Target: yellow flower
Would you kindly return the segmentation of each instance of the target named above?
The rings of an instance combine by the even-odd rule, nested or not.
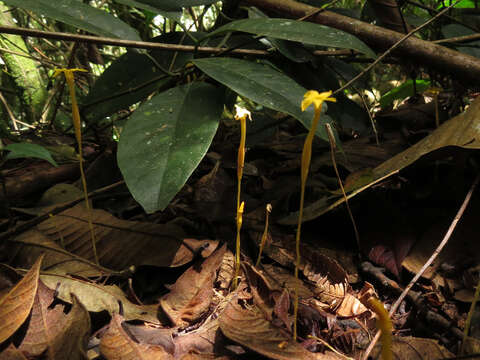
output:
[[[324,92],[320,93],[314,90],[310,90],[305,93],[302,101],[301,106],[302,111],[305,111],[313,102],[315,110],[316,109],[321,108],[322,105],[324,101],[327,101],[336,102],[336,98],[330,97],[332,95],[332,91]]]

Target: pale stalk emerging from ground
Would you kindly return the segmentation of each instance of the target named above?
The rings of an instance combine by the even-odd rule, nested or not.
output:
[[[305,93],[301,106],[302,111],[305,111],[312,103],[314,106],[314,116],[311,127],[304,143],[301,162],[301,186],[300,205],[296,238],[296,251],[295,278],[298,280],[298,275],[300,263],[300,249],[301,227],[303,215],[304,197],[306,182],[308,175],[312,151],[312,144],[316,131],[320,117],[323,101],[330,101],[334,102],[337,100],[329,96],[333,93],[331,91],[327,92],[319,93],[316,91],[312,90]],[[295,341],[297,337],[298,296],[298,281],[295,288],[294,311],[293,337]]]
[[[96,248],[96,242],[92,219],[91,209],[89,203],[87,186],[83,164],[82,142],[81,125],[81,121],[76,98],[75,90],[74,71],[81,71],[86,72],[86,70],[74,68],[75,69],[55,69],[54,77],[61,73],[64,73],[69,90],[72,109],[72,119],[74,127],[76,140],[78,144],[78,152],[79,164],[83,189],[85,198],[85,202],[88,215],[88,222],[91,235],[92,246],[94,258],[97,265],[99,264],[98,256]]]
[[[236,289],[238,285],[238,280],[240,268],[240,254],[241,250],[240,241],[240,233],[242,221],[243,207],[244,206],[243,201],[241,204],[241,181],[243,176],[243,172],[245,156],[246,128],[246,121],[248,117],[251,121],[251,115],[249,111],[238,106],[236,106],[236,112],[235,119],[240,121],[241,129],[241,137],[238,151],[237,168],[237,214],[236,218],[237,228],[236,242],[235,263],[235,272],[233,282],[233,289]]]

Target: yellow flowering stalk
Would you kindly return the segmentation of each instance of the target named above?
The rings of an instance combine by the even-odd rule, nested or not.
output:
[[[312,149],[312,145],[320,117],[322,106],[324,101],[336,102],[336,98],[330,97],[332,93],[331,91],[319,93],[313,89],[305,93],[301,105],[302,111],[305,111],[312,103],[314,107],[314,116],[311,127],[305,140],[302,153],[301,164],[301,188],[300,205],[296,238],[296,253],[295,276],[298,281],[298,275],[300,263],[300,249],[301,227],[303,215],[304,199],[305,188],[311,160]],[[297,337],[298,294],[298,283],[295,288],[294,311],[294,326],[293,337],[295,341]]]
[[[381,338],[382,348],[381,352],[383,360],[393,360],[392,345],[392,333],[393,325],[388,313],[385,308],[381,301],[373,297],[368,299],[368,304],[371,310],[375,312],[377,316],[377,327],[381,332]]]
[[[247,118],[251,120],[251,113],[247,110],[236,105],[235,104],[236,112],[235,119],[240,121],[241,129],[241,135],[239,147],[238,151],[237,168],[237,231],[236,242],[235,265],[235,272],[233,282],[233,286],[234,290],[237,287],[240,267],[240,232],[242,221],[243,208],[244,204],[240,203],[241,195],[241,181],[243,176],[243,172],[245,156],[246,128],[246,122]]]
[[[258,267],[260,263],[261,259],[261,257],[268,234],[269,220],[269,214],[271,213],[272,209],[272,208],[271,204],[267,204],[266,209],[266,218],[264,230],[261,240],[258,257],[255,266]]]
[[[235,265],[235,273],[233,281],[233,288],[236,289],[238,285],[239,276],[240,264],[240,233],[242,225],[243,219],[244,206],[244,202],[242,201],[237,210],[236,221],[237,228],[236,241]]]
[[[55,77],[62,73],[65,75],[66,80],[69,91],[72,109],[72,119],[74,127],[75,136],[78,146],[78,154],[81,177],[88,217],[88,222],[91,235],[93,253],[96,265],[100,264],[99,263],[96,247],[96,242],[93,225],[91,210],[88,198],[88,193],[86,180],[84,172],[83,162],[82,145],[81,122],[80,115],[76,98],[75,89],[74,72],[80,71],[83,72],[87,72],[86,70],[77,68],[67,69],[63,68],[61,69],[55,69],[53,76]]]

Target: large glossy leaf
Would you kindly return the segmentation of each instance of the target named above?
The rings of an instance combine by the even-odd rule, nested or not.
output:
[[[223,109],[222,91],[212,85],[204,83],[193,83],[174,88],[156,96],[144,104],[130,117],[122,134],[119,145],[118,154],[118,163],[127,185],[135,199],[142,205],[147,212],[152,212],[164,209],[175,195],[179,191],[205,154],[217,129],[219,118]]]
[[[289,114],[299,120],[309,130],[313,116],[312,106],[302,113],[300,106],[303,96],[307,90],[286,75],[265,64],[230,58],[209,58],[207,59],[198,59],[193,61],[195,65],[208,75],[223,84],[227,86],[237,93],[254,101],[259,104],[275,110]],[[317,128],[317,134],[320,138],[329,141],[323,125]],[[331,120],[326,115],[322,115],[321,120],[323,122]],[[327,107],[325,103],[322,108],[326,111]]]
[[[7,5],[16,6],[54,19],[82,29],[97,35],[139,41],[141,40],[136,31],[125,23],[107,12],[98,9],[85,4],[77,0],[62,0],[58,2],[47,0],[3,0]]]
[[[350,49],[356,50],[371,57],[375,57],[375,53],[363,42],[352,35],[340,30],[317,24],[289,19],[273,18],[261,18],[259,19],[244,19],[231,22],[223,26],[210,34],[213,35],[234,31],[240,31],[280,39],[300,42],[306,44],[331,47]]]

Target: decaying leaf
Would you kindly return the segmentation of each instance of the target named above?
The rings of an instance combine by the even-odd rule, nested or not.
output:
[[[265,319],[261,311],[255,306],[248,308],[244,308],[234,299],[229,304],[219,319],[220,324],[220,328],[225,336],[238,343],[272,359],[284,360],[301,359],[313,359],[324,360],[341,358],[331,353],[320,354],[310,352],[292,339],[292,336],[282,329],[275,326],[270,322]]]
[[[183,334],[181,333],[176,337],[174,338],[175,348],[175,358],[179,358],[184,359],[190,353],[200,353],[198,359],[207,358],[213,358],[217,359],[216,355],[224,354],[224,339],[219,328],[219,318],[229,303],[237,294],[236,292],[232,292],[224,297],[222,297],[215,308],[205,321],[203,322],[201,327],[192,331]]]
[[[226,248],[226,243],[224,245],[207,258],[200,264],[195,264],[182,274],[171,288],[171,291],[161,299],[160,305],[171,321],[174,326],[184,326],[195,320],[207,310],[211,302],[213,294],[213,285],[216,273],[222,261]]]
[[[155,305],[137,305],[128,300],[126,296],[120,288],[114,285],[106,285],[98,284],[92,281],[56,275],[45,275],[40,277],[43,282],[51,289],[56,289],[58,298],[66,302],[71,302],[71,294],[75,295],[88,311],[93,312],[107,311],[111,314],[119,311],[119,302],[121,302],[124,312],[124,316],[126,320],[131,320],[138,319],[158,324],[157,309]]]
[[[217,277],[218,287],[223,290],[226,290],[230,288],[230,285],[234,275],[234,263],[235,261],[233,253],[229,249],[225,253],[221,264],[219,270]]]
[[[308,287],[305,284],[301,279],[297,279],[293,276],[291,272],[281,267],[268,264],[262,264],[263,269],[262,272],[266,277],[271,285],[273,289],[280,291],[284,288],[288,289],[291,295],[293,294],[297,285],[299,298],[310,298],[314,296],[313,291]]]
[[[449,358],[453,358],[455,356],[443,346],[438,344],[437,340],[423,338],[407,337],[394,337],[392,344],[392,351],[395,359],[402,360],[437,360]],[[371,355],[375,359],[380,357],[381,345],[377,345]]]
[[[33,305],[37,288],[42,257],[40,257],[20,281],[7,293],[0,299],[0,343],[7,339],[22,325],[27,318]]]
[[[51,306],[55,299],[53,290],[51,290],[40,281],[39,282],[37,292],[32,310],[32,313],[25,336],[20,344],[19,349],[25,354],[30,357],[46,354],[46,358],[51,360],[74,359],[85,359],[86,355],[85,351],[90,331],[90,318],[88,313],[84,307],[74,297],[72,309],[66,315],[65,311],[65,306],[60,303],[56,304],[53,308]]]
[[[12,344],[9,345],[9,346],[0,353],[0,360],[27,360],[27,359],[20,350],[19,350]]]
[[[45,255],[42,264],[42,270],[61,275],[66,274],[74,275],[80,277],[94,277],[110,275],[111,271],[95,264],[88,260],[79,257],[63,249],[60,245],[37,230],[34,229],[23,233],[15,238],[15,244],[11,244],[9,251],[10,260],[9,261],[13,266],[20,267],[28,266],[33,263],[36,258],[43,254]]]
[[[96,247],[100,262],[105,267],[117,270],[122,270],[133,265],[148,265],[168,267],[180,266],[190,261],[199,253],[205,258],[215,250],[218,242],[213,240],[207,240],[185,239],[182,229],[173,224],[163,225],[151,223],[121,220],[111,215],[105,210],[92,210],[92,215],[97,243]],[[90,233],[87,221],[87,213],[81,203],[43,222],[37,226],[38,230],[72,253],[93,262]],[[30,247],[25,247],[24,251],[30,251]]]
[[[156,360],[160,359],[164,360],[173,359],[172,355],[168,354],[162,346],[139,343],[132,339],[122,327],[123,317],[118,314],[113,314],[108,330],[102,336],[100,344],[100,353],[108,360],[115,360],[119,359],[126,360]]]

